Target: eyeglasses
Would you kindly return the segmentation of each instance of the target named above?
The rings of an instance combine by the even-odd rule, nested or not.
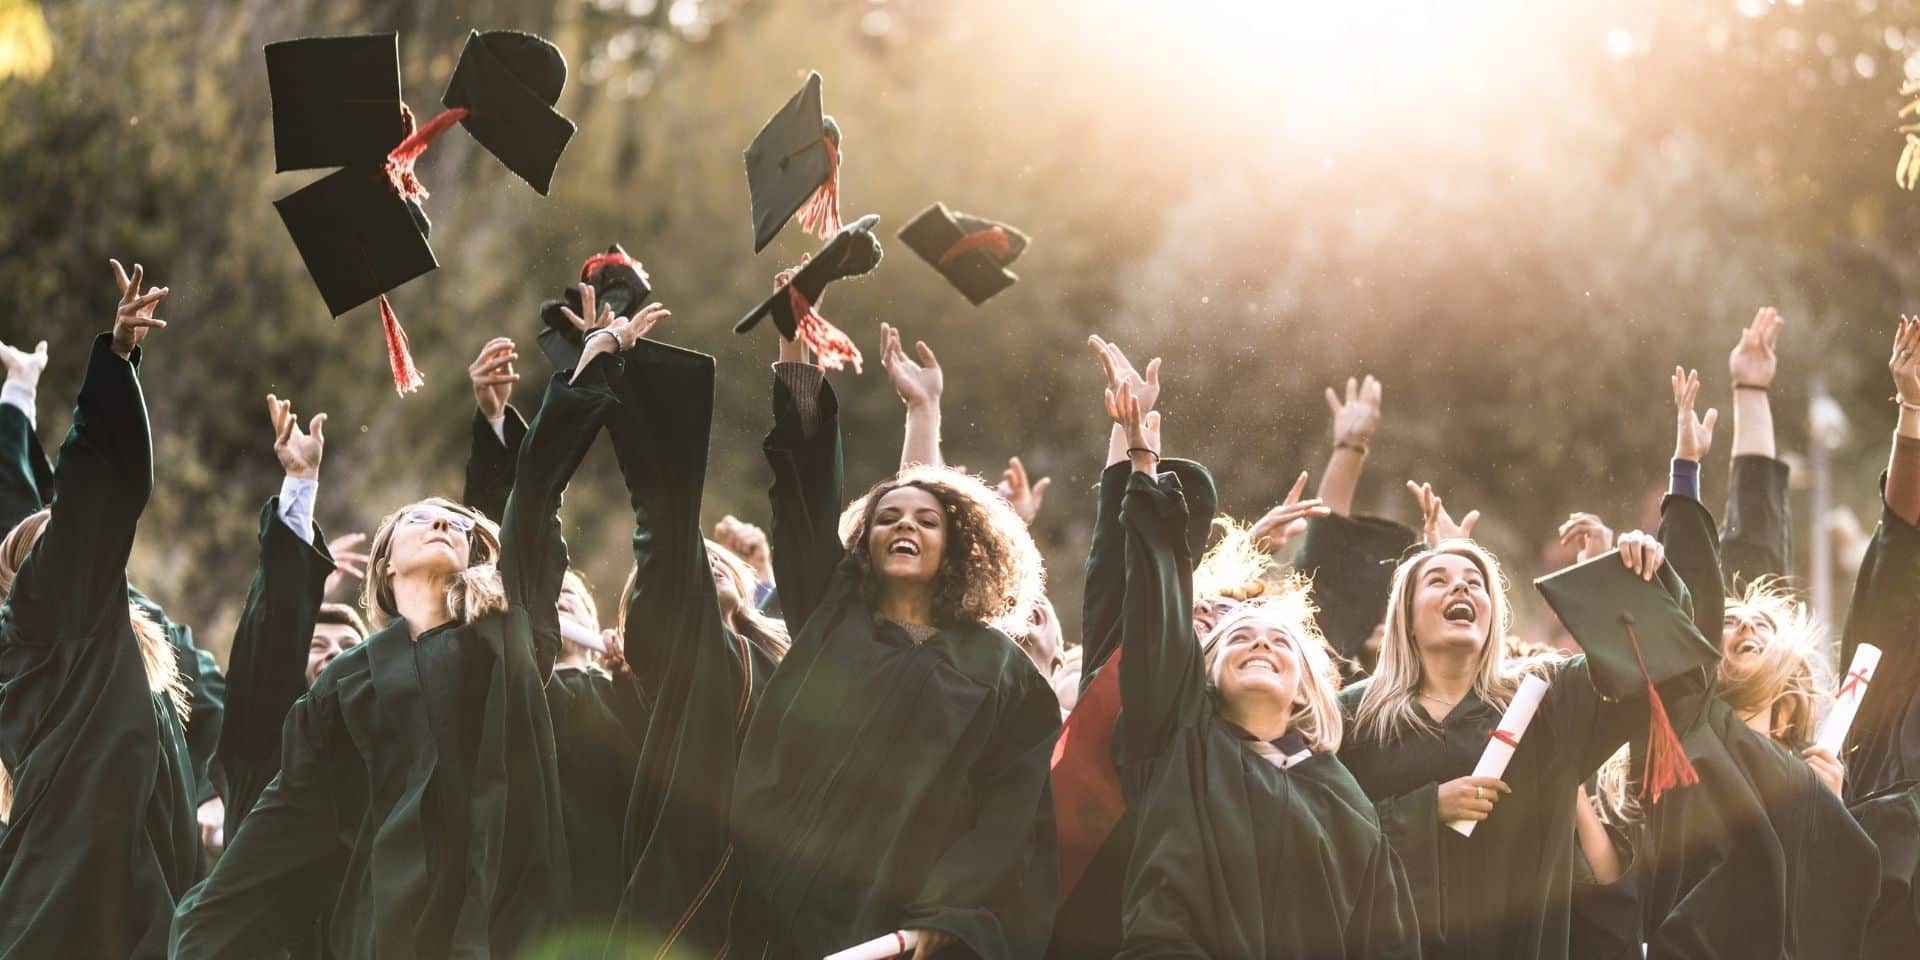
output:
[[[445,510],[423,507],[416,507],[401,514],[397,522],[406,525],[429,525],[442,520],[451,528],[463,534],[471,532],[475,525],[474,519]]]

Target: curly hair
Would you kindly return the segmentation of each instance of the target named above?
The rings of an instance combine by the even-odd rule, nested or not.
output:
[[[934,626],[947,627],[972,622],[984,623],[1011,637],[1025,630],[1030,611],[1044,593],[1044,567],[1025,523],[1001,495],[979,478],[947,467],[914,465],[875,485],[843,511],[837,528],[848,553],[846,560],[869,606],[876,601],[880,584],[868,550],[874,514],[881,499],[898,488],[913,487],[931,494],[941,505],[947,524],[944,553],[934,579]]]

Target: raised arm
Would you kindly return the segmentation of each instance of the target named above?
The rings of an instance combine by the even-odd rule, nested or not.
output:
[[[469,368],[469,378],[477,401],[471,429],[472,436],[462,501],[491,518],[501,519],[514,481],[518,453],[527,431],[527,423],[508,402],[512,386],[520,378],[513,366],[518,358],[514,343],[510,338],[496,337],[485,344]]]
[[[51,494],[51,471],[35,431],[37,386],[47,361],[47,343],[41,340],[31,353],[0,342],[0,361],[6,372],[5,384],[0,389],[0,530],[11,530],[19,521],[43,508]]]
[[[1702,636],[1716,643],[1721,634],[1726,592],[1719,553],[1719,541],[1711,516],[1699,499],[1698,475],[1701,462],[1710,450],[1719,413],[1710,407],[1702,417],[1694,412],[1699,391],[1698,372],[1675,367],[1671,380],[1676,414],[1676,439],[1669,493],[1662,505],[1659,538],[1671,565],[1691,596],[1695,624]]]
[[[1720,534],[1723,572],[1728,583],[1751,581],[1763,576],[1788,576],[1792,573],[1791,522],[1788,505],[1788,466],[1777,458],[1769,391],[1777,366],[1775,348],[1783,321],[1773,307],[1760,310],[1729,355],[1729,373],[1733,388],[1733,417],[1732,464],[1727,506]]]
[[[281,767],[281,729],[294,702],[307,691],[306,660],[325,585],[336,564],[312,518],[324,443],[325,413],[313,416],[309,429],[303,432],[289,402],[269,394],[268,408],[275,435],[274,450],[285,473],[280,495],[268,501],[259,518],[259,563],[235,632],[229,656],[228,708],[220,730],[216,760],[225,784],[225,837],[235,837],[240,822]]]
[[[1357,487],[1369,450],[1370,440],[1380,421],[1382,386],[1373,376],[1367,374],[1362,381],[1350,376],[1346,382],[1344,400],[1332,387],[1326,389],[1326,399],[1331,412],[1334,446],[1318,490],[1318,499],[1324,502],[1333,514],[1350,517]]]
[[[944,384],[944,375],[933,352],[924,341],[916,341],[917,363],[906,355],[897,329],[883,322],[881,360],[891,382],[906,408],[906,420],[900,465],[902,469],[918,464],[945,466],[941,446],[941,400]]]
[[[1085,571],[1082,624],[1083,664],[1080,689],[1084,690],[1099,669],[1119,646],[1125,596],[1126,561],[1125,534],[1120,522],[1121,505],[1128,483],[1131,459],[1127,451],[1131,444],[1124,429],[1117,423],[1112,426],[1106,468],[1101,472],[1095,519]],[[1148,364],[1146,377],[1140,376],[1119,348],[1094,335],[1088,342],[1101,361],[1107,377],[1107,390],[1127,390],[1145,411],[1142,421],[1143,445],[1156,456],[1162,450],[1159,438],[1160,414],[1151,408],[1158,398],[1160,361],[1156,358]]]
[[[773,477],[769,493],[771,508],[771,550],[782,612],[793,635],[799,637],[806,622],[821,600],[846,550],[838,534],[838,517],[843,504],[844,467],[836,397],[821,368],[810,361],[804,344],[780,338],[780,361],[775,365],[773,393],[774,425],[762,443]]]

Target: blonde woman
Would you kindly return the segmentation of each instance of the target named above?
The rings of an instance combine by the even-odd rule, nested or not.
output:
[[[55,476],[59,493],[51,507],[26,516],[0,542],[0,734],[0,816],[7,824],[0,842],[0,956],[163,958],[174,902],[197,878],[201,864],[192,767],[184,732],[187,704],[183,677],[163,625],[135,606],[124,573],[139,519],[153,488],[153,453],[139,377],[140,342],[165,324],[151,312],[168,288],[142,289],[144,269],[136,264],[130,276],[114,261],[121,292],[111,332],[96,337]]]
[[[1564,958],[1568,955],[1575,788],[1649,721],[1646,701],[1608,703],[1595,690],[1584,658],[1539,665],[1552,685],[1503,779],[1470,776],[1518,683],[1517,668],[1502,657],[1502,640],[1508,634],[1509,608],[1500,566],[1492,554],[1460,534],[1440,498],[1425,486],[1418,486],[1428,547],[1395,568],[1378,671],[1340,694],[1347,727],[1339,755],[1375,805],[1413,886],[1425,954],[1430,957]],[[1620,537],[1620,560],[1641,577],[1651,579],[1664,561],[1663,544],[1634,531]],[[1669,521],[1687,526],[1696,536],[1712,537],[1712,521],[1701,511]],[[1677,684],[1698,683],[1697,678],[1653,676],[1670,695]],[[1460,819],[1478,824],[1470,838],[1445,826]]]
[[[1139,831],[1126,871],[1121,958],[1196,955],[1227,957],[1419,957],[1419,936],[1406,879],[1366,796],[1335,755],[1342,738],[1335,666],[1300,583],[1232,607],[1213,627],[1211,656],[1204,658],[1193,628],[1192,554],[1186,541],[1187,509],[1177,478],[1159,476],[1142,430],[1142,407],[1125,385],[1108,393],[1108,411],[1129,435],[1131,474],[1122,509],[1127,567],[1117,760]]]
[[[437,497],[408,504],[382,521],[370,549],[363,605],[385,627],[336,659],[292,709],[286,722],[281,772],[263,794],[208,880],[180,909],[174,936],[177,957],[264,956],[289,945],[317,915],[324,917],[326,951],[337,956],[512,955],[569,911],[566,839],[545,686],[562,643],[558,604],[568,560],[557,513],[563,490],[615,401],[610,382],[618,367],[617,351],[628,348],[666,312],[652,304],[631,320],[593,313],[587,308],[598,319],[575,370],[556,375],[526,439],[501,532],[472,509]]]

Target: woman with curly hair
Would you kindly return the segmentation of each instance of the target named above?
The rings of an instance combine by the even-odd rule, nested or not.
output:
[[[1038,554],[1018,514],[984,482],[949,469],[913,466],[874,486],[840,516],[843,501],[840,433],[836,395],[800,345],[783,339],[774,390],[775,424],[764,445],[772,470],[772,556],[793,644],[752,712],[733,785],[732,828],[745,882],[738,914],[776,957],[818,957],[897,931],[917,931],[920,957],[949,946],[982,958],[1034,957],[1043,948],[1056,884],[1047,766],[1061,721],[1052,691],[1027,655],[996,624],[1023,624],[1040,579]]]

